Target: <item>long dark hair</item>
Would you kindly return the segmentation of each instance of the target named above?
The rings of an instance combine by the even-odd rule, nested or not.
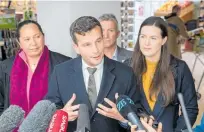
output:
[[[167,48],[167,42],[162,46],[161,51],[161,53],[160,58],[157,64],[157,65],[152,81],[150,88],[150,94],[149,96],[152,101],[152,99],[153,96],[158,97],[159,93],[161,93],[163,101],[163,105],[166,106],[173,101],[175,93],[175,84],[173,75],[171,70],[170,63],[171,56],[170,55]],[[142,81],[142,76],[146,71],[147,69],[145,57],[142,53],[140,49],[139,41],[139,37],[141,32],[142,27],[147,26],[153,26],[158,27],[161,31],[161,35],[163,39],[166,37],[168,37],[167,24],[162,18],[158,17],[149,17],[143,22],[139,30],[139,33],[137,41],[135,46],[133,55],[132,60],[132,67],[136,76],[137,76],[137,84],[138,82],[139,86]]]

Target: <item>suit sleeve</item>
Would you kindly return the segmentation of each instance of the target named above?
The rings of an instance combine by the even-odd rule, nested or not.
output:
[[[3,81],[3,77],[2,66],[2,62],[0,62],[0,115],[1,115],[4,109],[4,92]]]
[[[196,94],[195,87],[192,75],[189,68],[188,67],[186,63],[184,63],[183,69],[183,73],[181,83],[181,93],[183,94],[185,106],[186,106],[187,113],[192,127],[195,122],[198,114],[198,109],[197,98]],[[183,112],[179,117],[177,121],[177,125],[175,131],[177,132],[177,131],[181,132],[180,131],[187,128],[185,122],[183,114]]]
[[[57,108],[60,109],[63,107],[63,102],[62,104],[61,97],[59,91],[58,82],[57,75],[57,71],[56,67],[55,67],[51,76],[51,78],[48,85],[48,92],[45,98],[45,99],[49,100],[54,103],[55,103]]]

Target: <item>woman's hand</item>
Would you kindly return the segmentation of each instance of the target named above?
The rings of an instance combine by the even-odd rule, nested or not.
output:
[[[139,119],[141,120],[141,122],[146,129],[147,131],[148,132],[162,132],[162,125],[163,124],[159,123],[158,128],[157,130],[152,127],[153,121],[153,120],[151,117],[149,121],[148,122],[147,118],[142,119],[144,118]],[[131,125],[131,123],[128,124],[131,126],[131,132],[147,132],[145,130],[140,130],[136,131],[137,126],[135,125]]]

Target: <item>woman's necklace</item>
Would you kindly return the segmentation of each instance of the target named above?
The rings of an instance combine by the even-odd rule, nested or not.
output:
[[[35,71],[37,65],[35,64],[31,64],[30,67],[33,72]]]

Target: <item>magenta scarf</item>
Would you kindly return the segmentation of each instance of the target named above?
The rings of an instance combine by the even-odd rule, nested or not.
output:
[[[13,105],[17,105],[21,107],[22,107],[25,112],[25,116],[26,116],[37,102],[43,99],[48,90],[48,84],[49,64],[49,51],[47,47],[45,45],[44,49],[34,73],[33,74],[30,85],[29,98],[29,103],[28,105],[27,94],[27,84],[28,68],[27,64],[24,61],[19,55],[19,54],[22,50],[16,55],[11,71],[10,82],[10,104]]]

